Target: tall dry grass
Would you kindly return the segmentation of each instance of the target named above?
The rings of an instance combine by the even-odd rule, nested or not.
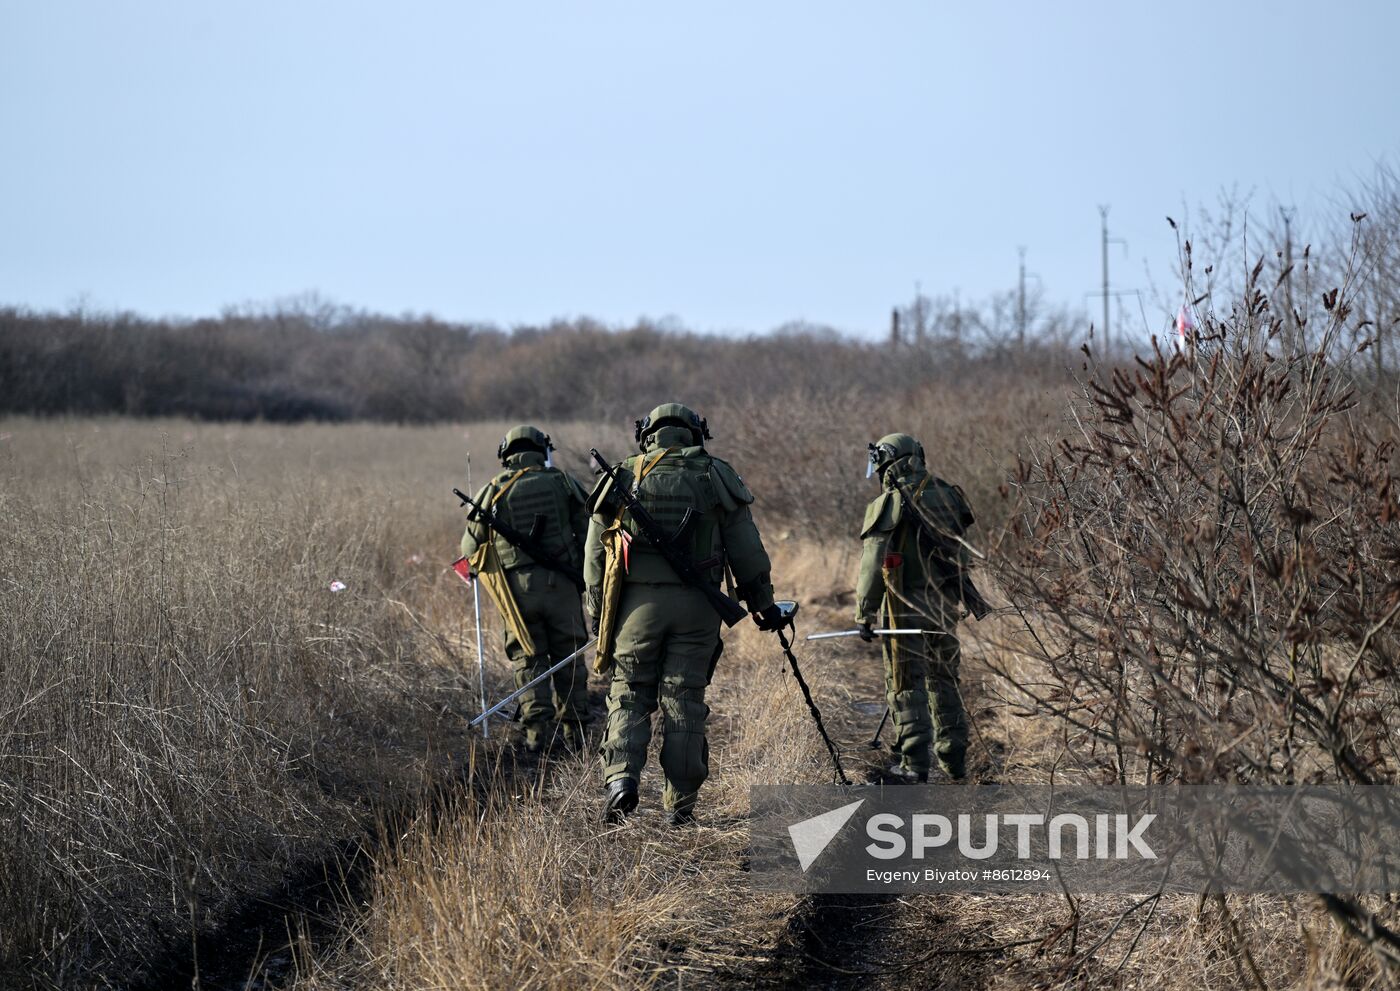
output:
[[[743,626],[731,632],[709,694],[712,777],[702,791],[697,828],[678,831],[668,826],[660,809],[660,773],[653,753],[644,777],[640,813],[620,828],[600,825],[602,788],[593,755],[567,756],[537,775],[513,776],[493,767],[477,775],[486,790],[463,793],[410,828],[381,861],[370,906],[353,924],[352,944],[338,956],[304,959],[299,991],[342,986],[424,988],[631,988],[746,983],[772,963],[798,901],[791,896],[753,893],[746,880],[748,794],[751,785],[785,781],[831,781],[830,763],[774,637]],[[812,541],[774,541],[772,547],[779,592],[801,599],[804,628],[839,622],[845,613],[809,599],[807,593],[847,579],[856,560],[845,548],[823,549]],[[845,669],[820,664],[814,654],[803,671],[832,725],[848,720],[857,694]]]
[[[461,520],[449,488],[464,483],[466,453],[474,451],[477,482],[489,472],[504,423],[445,427],[212,425],[178,421],[0,420],[0,596],[0,969],[4,983],[68,985],[138,980],[143,968],[190,952],[189,934],[214,928],[243,900],[276,887],[295,865],[323,855],[394,802],[441,785],[468,747],[461,719],[476,709],[469,595],[445,566],[454,555]],[[545,422],[559,443],[561,462],[578,469],[590,443],[620,457],[633,443],[625,427]],[[510,683],[489,605],[485,607],[488,693],[498,694]],[[770,462],[749,473],[758,487],[778,470]],[[730,717],[741,740],[752,731]]]
[[[0,501],[3,505],[0,719],[0,930],[5,984],[120,985],[284,873],[407,803],[424,811],[383,838],[366,907],[347,917],[343,943],[302,948],[295,987],[720,986],[779,979],[803,903],[747,891],[744,869],[748,785],[783,780],[828,781],[826,757],[772,639],[744,626],[732,633],[711,694],[712,768],[699,828],[678,834],[661,824],[657,767],[648,770],[642,817],[617,831],[599,828],[600,785],[589,757],[561,757],[539,776],[513,766],[502,724],[485,747],[461,730],[477,703],[468,592],[448,570],[461,523],[448,488],[462,483],[468,448],[480,481],[506,423],[435,427],[194,425],[182,421],[10,420],[0,423]],[[804,630],[847,624],[857,551],[852,517],[872,491],[860,478],[865,441],[914,424],[939,472],[967,487],[983,520],[1003,514],[995,481],[1020,438],[1060,426],[1050,388],[1009,378],[983,389],[930,390],[916,407],[860,407],[815,397],[805,407],[704,410],[717,430],[714,451],[733,460],[754,488],[779,592],[801,600]],[[1324,987],[1375,980],[1375,964],[1320,911],[1291,899],[1168,900],[1124,917],[1125,899],[908,899],[895,918],[917,947],[949,916],[989,940],[1054,939],[1009,950],[990,973],[993,987],[1155,984],[1167,989],[1241,986],[1256,969],[1269,986]],[[1095,767],[1081,744],[1035,711],[1031,691],[1048,678],[1011,617],[965,625],[964,688],[974,715],[973,765],[1004,782],[1087,779]],[[878,661],[859,648],[798,651],[829,724],[858,764],[879,695]],[[632,444],[624,424],[544,423],[575,470],[590,443],[619,458]],[[489,605],[486,680],[494,697],[510,684]]]
[[[483,458],[496,446],[499,428],[229,427],[163,422],[5,420],[0,426],[0,961],[0,985],[137,979],[145,965],[188,946],[188,932],[213,927],[243,898],[277,886],[290,868],[354,834],[376,808],[441,779],[466,743],[461,720],[472,700],[454,643],[426,642],[419,612],[436,597],[446,614],[437,628],[465,644],[462,585],[447,570],[459,533],[450,487],[461,483],[468,444]],[[488,637],[493,688],[506,678],[494,637]]]

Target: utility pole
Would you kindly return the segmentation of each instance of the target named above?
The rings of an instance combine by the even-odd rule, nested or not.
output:
[[[1102,236],[1102,279],[1104,353],[1111,352],[1109,324],[1110,315],[1109,278],[1109,265],[1108,254],[1109,236],[1107,223],[1108,205],[1101,205],[1099,209],[1101,214]]]
[[[915,333],[917,345],[921,348],[925,345],[926,325],[926,309],[920,281],[916,281],[915,314]]]
[[[1287,311],[1284,327],[1288,330],[1284,337],[1285,345],[1292,351],[1301,350],[1294,334],[1298,329],[1295,323],[1293,297],[1291,289],[1292,271],[1291,223],[1295,212],[1294,208],[1279,207],[1285,230],[1285,239],[1283,257],[1284,275],[1284,292]]]
[[[1122,244],[1126,255],[1127,243],[1123,238],[1110,237],[1107,221],[1109,205],[1100,205],[1098,208],[1101,215],[1102,283],[1101,295],[1103,300],[1103,350],[1105,354],[1111,354],[1110,319],[1110,297],[1120,295],[1138,295],[1138,290],[1128,290],[1115,292],[1110,290],[1109,261],[1109,243],[1117,243]]]
[[[1025,347],[1026,317],[1025,273],[1025,261],[1026,249],[1023,245],[1018,247],[1019,259],[1018,304],[1017,310],[1018,346],[1022,351]]]
[[[900,314],[899,310],[896,306],[891,313],[891,320],[890,343],[893,348],[897,348],[900,344]]]
[[[1043,288],[1043,284],[1039,275],[1035,273],[1027,273],[1025,262],[1027,250],[1025,246],[1018,246],[1019,260],[1018,292],[1017,303],[1017,337],[1019,349],[1024,350],[1026,343],[1026,334],[1028,327],[1028,321],[1026,283],[1028,276],[1035,281],[1038,287]]]

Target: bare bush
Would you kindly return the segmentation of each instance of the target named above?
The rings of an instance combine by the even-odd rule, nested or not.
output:
[[[1346,359],[1357,329],[1355,280],[1321,294],[1322,325],[1306,326],[1300,309],[1284,310],[1261,281],[1262,259],[1250,272],[1238,304],[1218,317],[1206,314],[1198,339],[1182,353],[1157,353],[1129,368],[1093,368],[1073,409],[1075,428],[1056,448],[1043,445],[1022,462],[1015,484],[1013,525],[995,557],[1004,591],[1031,629],[1039,674],[1016,691],[1063,726],[1066,769],[1103,782],[1270,783],[1394,781],[1400,755],[1397,746],[1400,583],[1393,434],[1386,418],[1361,400]],[[1400,940],[1357,902],[1327,895],[1328,907],[1343,925],[1392,957]],[[1286,351],[1285,340],[1312,342],[1306,350]],[[1012,677],[1008,653],[999,664]]]

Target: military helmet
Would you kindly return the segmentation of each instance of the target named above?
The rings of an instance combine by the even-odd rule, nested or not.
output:
[[[658,406],[649,413],[645,419],[636,421],[635,437],[640,447],[644,450],[646,438],[662,426],[673,425],[688,428],[692,435],[693,446],[703,446],[703,441],[712,437],[705,419],[689,408],[679,403],[667,403]]]
[[[548,457],[549,453],[555,449],[550,437],[542,431],[532,425],[521,425],[512,429],[505,435],[498,448],[497,454],[504,466],[509,455],[522,450],[536,450]]]
[[[877,472],[882,474],[888,466],[901,459],[916,456],[922,460],[924,456],[924,450],[921,444],[910,435],[902,433],[892,433],[881,438],[876,442],[869,445],[869,467],[867,471],[867,477]]]

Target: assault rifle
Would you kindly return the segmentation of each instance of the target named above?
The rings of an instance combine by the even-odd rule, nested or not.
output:
[[[469,519],[479,519],[502,536],[508,543],[527,554],[538,564],[564,575],[582,592],[585,586],[584,578],[580,570],[566,561],[562,561],[543,547],[540,541],[545,524],[544,515],[536,514],[530,532],[523,533],[502,519],[488,506],[481,505],[455,487],[453,491],[464,505],[470,507]]]
[[[631,517],[641,535],[651,547],[658,551],[684,584],[701,591],[726,625],[731,627],[747,616],[745,607],[722,592],[701,573],[702,566],[714,567],[719,561],[695,563],[682,547],[697,523],[693,509],[688,508],[674,533],[668,535],[622,478],[618,467],[609,464],[596,449],[591,449],[590,459],[595,468],[612,481],[611,491]]]
[[[927,561],[940,585],[953,584],[956,588],[958,597],[968,608],[974,617],[980,621],[993,610],[976,588],[966,570],[953,559],[956,555],[956,545],[947,534],[935,526],[924,516],[922,508],[907,487],[896,479],[895,484],[920,530],[933,541],[936,550]]]

